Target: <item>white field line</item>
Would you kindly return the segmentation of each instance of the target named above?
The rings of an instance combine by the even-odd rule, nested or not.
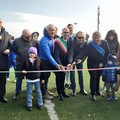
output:
[[[59,120],[59,119],[56,112],[54,108],[55,106],[54,102],[53,104],[51,100],[45,100],[45,102],[44,106],[47,108],[48,114],[50,118],[50,120]]]

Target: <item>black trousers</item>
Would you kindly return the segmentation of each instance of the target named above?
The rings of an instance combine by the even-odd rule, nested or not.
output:
[[[56,79],[56,84],[58,95],[60,95],[64,94],[64,87],[65,77],[65,73],[63,72],[57,72],[55,73]]]
[[[0,73],[0,99],[1,99],[5,96],[6,92],[6,73]]]
[[[91,95],[97,95],[95,94],[99,93],[99,89],[100,77],[102,73],[102,70],[91,70],[93,71],[89,71],[90,77],[90,85]]]
[[[45,72],[44,74],[44,78],[45,82],[43,83],[41,83],[41,89],[43,96],[45,94],[47,89],[48,89],[48,81],[51,74],[51,72]],[[50,62],[43,60],[41,60],[42,69],[45,70],[53,70],[54,68],[50,63]]]

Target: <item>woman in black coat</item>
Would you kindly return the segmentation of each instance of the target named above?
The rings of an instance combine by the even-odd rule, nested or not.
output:
[[[88,69],[90,76],[90,84],[91,96],[91,100],[96,101],[96,96],[94,95],[100,95],[99,88],[100,77],[102,72],[102,70],[98,70],[99,68],[103,68],[106,62],[108,54],[109,54],[109,49],[108,44],[105,40],[101,40],[101,35],[100,33],[96,31],[96,32],[93,33],[92,37],[92,41],[88,43],[88,44],[82,52],[79,52],[81,53],[77,56],[75,61],[80,62],[86,57],[87,57],[87,66],[89,70]],[[95,69],[93,70],[90,69]]]

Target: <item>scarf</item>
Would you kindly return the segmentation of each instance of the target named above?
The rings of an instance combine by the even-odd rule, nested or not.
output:
[[[60,46],[60,47],[66,55],[67,51],[67,41],[63,40],[63,38],[60,37],[54,41],[57,42]]]
[[[94,42],[94,40],[93,40],[90,42],[95,49],[103,56],[105,55],[105,50]]]

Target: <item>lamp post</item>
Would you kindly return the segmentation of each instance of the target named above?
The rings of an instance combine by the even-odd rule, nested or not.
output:
[[[76,27],[78,23],[76,22],[74,22],[74,26],[75,32],[76,34]]]
[[[100,21],[99,16],[100,18],[100,7],[98,5],[98,9],[97,18],[98,16],[97,23],[97,31],[99,31],[99,27]]]

